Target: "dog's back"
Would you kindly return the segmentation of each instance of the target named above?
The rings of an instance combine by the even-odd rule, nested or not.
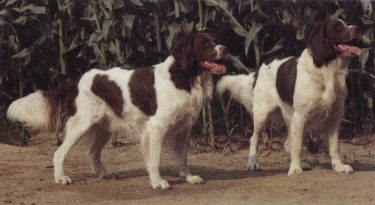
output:
[[[252,113],[252,98],[253,86],[255,85],[256,79],[256,74],[257,73],[253,72],[247,75],[243,74],[239,75],[233,75],[223,76],[218,82],[216,86],[216,91],[217,93],[220,97],[224,95],[224,93],[229,92],[230,96],[236,101],[244,105],[248,112]]]

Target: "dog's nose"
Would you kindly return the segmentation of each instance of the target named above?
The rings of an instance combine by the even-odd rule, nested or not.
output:
[[[223,46],[222,45],[219,49],[220,53],[224,54],[225,56],[228,52],[228,51],[227,47]]]
[[[360,28],[358,26],[354,26],[352,29],[353,34],[358,35],[361,33]]]

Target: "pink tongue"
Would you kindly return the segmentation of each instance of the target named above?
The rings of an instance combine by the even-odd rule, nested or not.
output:
[[[340,45],[342,49],[345,49],[346,51],[351,53],[352,54],[359,56],[361,53],[361,49],[357,47],[353,46],[345,45]]]
[[[202,64],[205,68],[207,68],[210,72],[218,74],[222,74],[226,73],[226,66],[221,64],[217,64],[209,61],[203,61]]]

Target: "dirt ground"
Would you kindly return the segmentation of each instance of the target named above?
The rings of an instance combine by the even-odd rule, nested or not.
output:
[[[260,159],[262,171],[249,173],[245,169],[248,150],[244,148],[228,154],[223,154],[215,152],[197,154],[192,150],[189,154],[189,163],[192,173],[200,175],[206,182],[202,185],[193,185],[185,183],[175,173],[172,161],[167,153],[163,154],[161,174],[172,186],[172,190],[153,190],[149,184],[149,180],[143,164],[137,144],[130,145],[114,148],[107,146],[103,151],[103,162],[110,170],[115,172],[119,175],[118,179],[103,180],[98,178],[92,171],[87,159],[86,153],[79,145],[69,154],[65,162],[65,173],[72,178],[74,184],[62,186],[53,182],[52,156],[56,148],[55,141],[44,134],[31,138],[29,147],[19,147],[0,144],[0,204],[146,204],[331,204],[375,204],[375,148],[374,137],[368,142],[362,143],[363,139],[357,139],[350,142],[341,142],[341,153],[344,160],[354,168],[355,174],[346,174],[334,172],[331,168],[329,158],[323,153],[312,155],[304,152],[304,156],[312,166],[312,170],[306,171],[303,174],[287,177],[288,165],[288,158],[283,150],[269,151],[262,151]]]

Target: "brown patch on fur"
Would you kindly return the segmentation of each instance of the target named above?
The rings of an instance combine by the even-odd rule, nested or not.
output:
[[[43,96],[46,98],[50,108],[49,119],[50,119],[49,124],[46,131],[52,131],[57,132],[62,130],[68,118],[74,115],[76,112],[75,98],[77,97],[78,93],[78,84],[81,78],[81,76],[72,80],[65,82],[61,84],[57,87],[53,89],[43,92]]]
[[[277,72],[276,83],[276,87],[279,95],[282,100],[292,106],[293,104],[293,99],[294,93],[297,74],[297,57],[292,57],[286,61],[282,64],[281,65]]]
[[[149,68],[141,68],[135,69],[131,77],[128,85],[130,90],[130,95],[132,103],[136,106],[145,114],[149,116],[155,115],[157,108],[156,95],[156,91],[154,87],[155,82],[154,71],[154,67]]]
[[[116,116],[121,117],[119,118],[123,117],[123,110],[124,100],[122,96],[122,92],[120,87],[113,81],[109,80],[108,76],[106,75],[101,75],[99,74],[94,77],[93,82],[91,87],[91,91],[96,95],[105,101],[108,106],[112,109]]]

